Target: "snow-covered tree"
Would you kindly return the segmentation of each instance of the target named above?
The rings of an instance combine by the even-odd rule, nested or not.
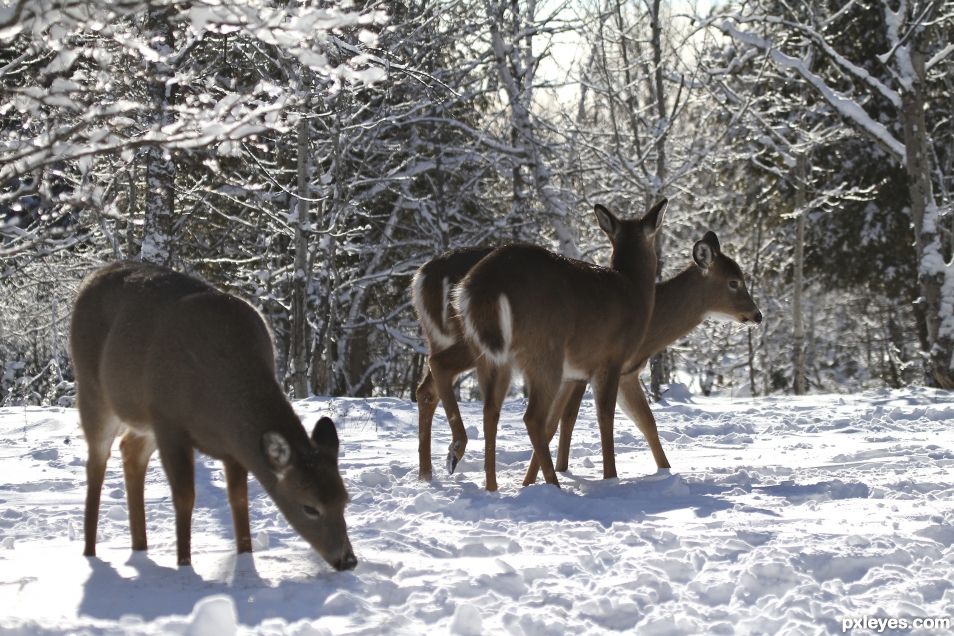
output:
[[[807,17],[798,18],[782,11],[767,11],[758,3],[751,3],[744,12],[713,18],[710,23],[741,45],[759,51],[825,101],[832,117],[878,146],[886,158],[904,167],[908,192],[908,208],[914,228],[918,283],[921,295],[926,347],[924,352],[930,377],[941,387],[954,389],[954,264],[951,260],[949,231],[942,227],[942,220],[951,214],[950,176],[941,171],[950,164],[940,159],[950,155],[949,143],[930,134],[940,122],[928,119],[942,111],[932,103],[932,98],[951,99],[940,85],[951,72],[954,54],[949,37],[954,11],[948,3],[881,0],[867,3],[850,3],[835,10],[819,7]],[[851,19],[872,18],[868,37],[876,38],[883,46],[876,60],[855,60],[845,54],[838,37]],[[790,43],[795,40],[809,42],[808,49],[792,50]],[[824,59],[824,69],[814,70],[811,59]]]

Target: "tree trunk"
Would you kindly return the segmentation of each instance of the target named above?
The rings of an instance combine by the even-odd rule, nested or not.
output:
[[[752,293],[754,294],[755,285],[759,282],[759,270],[764,214],[760,205],[757,214],[756,237],[755,241],[753,270],[751,275]],[[756,350],[754,342],[753,330],[748,328],[747,333],[748,355],[748,370],[750,386],[750,392],[753,397],[759,395],[756,383],[756,372],[755,368]]]
[[[308,120],[303,118],[299,121],[298,138],[297,175],[297,188],[299,196],[294,204],[297,208],[297,217],[295,227],[295,259],[292,283],[290,338],[291,338],[290,365],[291,382],[295,399],[306,399],[310,394],[308,379],[308,352],[307,293],[310,277],[307,254],[308,250],[310,198],[309,179],[309,149]]]
[[[140,257],[144,261],[165,265],[173,264],[175,257],[174,248],[175,164],[170,154],[160,145],[152,145],[145,153],[146,191],[143,235]],[[171,12],[170,7],[151,7],[146,18],[146,29],[152,46],[159,56],[157,61],[150,63],[152,79],[147,88],[154,115],[154,122],[158,130],[172,122],[171,104],[175,95],[172,81],[173,71],[166,62],[174,51],[174,37],[170,20]]]
[[[898,51],[898,56],[908,53],[914,74],[902,96],[902,118],[906,159],[905,166],[908,178],[918,266],[918,280],[922,298],[927,336],[931,349],[927,352],[928,375],[939,388],[954,389],[954,317],[950,308],[954,305],[954,284],[945,286],[945,279],[954,277],[951,265],[945,263],[941,247],[941,238],[938,225],[938,210],[934,197],[930,173],[928,141],[924,113],[924,56],[916,41]]]
[[[656,167],[655,182],[652,188],[652,198],[657,199],[662,195],[662,188],[668,176],[666,145],[668,127],[666,107],[664,76],[661,46],[662,27],[660,20],[660,0],[652,0],[650,19],[653,66],[653,99],[655,103],[657,120],[657,132],[655,142]],[[664,349],[650,359],[651,392],[655,401],[661,398],[662,385],[672,382],[669,349]],[[664,259],[665,252],[663,233],[657,232],[654,243],[657,259],[657,281],[663,281]],[[653,205],[656,201],[650,201],[648,205]]]
[[[804,247],[806,191],[807,187],[806,170],[806,160],[803,154],[799,154],[797,158],[796,171],[796,183],[795,204],[797,216],[794,255],[793,324],[793,394],[802,395],[806,392],[805,371],[805,337],[802,306],[803,296]]]

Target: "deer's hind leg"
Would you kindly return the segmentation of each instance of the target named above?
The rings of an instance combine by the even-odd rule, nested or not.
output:
[[[79,386],[77,398],[81,424],[87,444],[88,454],[86,466],[87,486],[84,514],[84,556],[95,556],[97,531],[102,487],[105,479],[106,467],[113,441],[121,428],[121,423],[107,408],[96,392],[85,386]]]
[[[573,384],[572,391],[565,406],[559,425],[560,432],[556,465],[555,468],[557,472],[566,472],[568,468],[569,450],[572,433],[576,423],[586,387],[586,382],[580,381]]]
[[[457,376],[475,366],[475,361],[472,351],[466,343],[457,341],[454,345],[430,356],[428,362],[437,392],[446,414],[452,433],[453,439],[449,448],[448,465],[449,472],[453,473],[459,461],[463,457],[467,442],[467,437],[453,388],[453,382]],[[430,428],[428,434],[427,444],[430,444]]]
[[[617,393],[620,375],[618,369],[608,368],[594,375],[592,381],[603,456],[603,479],[617,478],[617,472],[615,460],[614,431],[614,421]]]
[[[568,446],[566,450],[566,457],[562,456],[564,437],[566,431],[568,440],[576,420],[582,399],[585,392],[586,382],[569,380],[563,383],[554,404],[557,413],[562,412],[561,419],[553,418],[548,423],[547,440],[551,442],[558,424],[561,432],[560,441],[560,453],[555,468],[556,472],[565,472],[567,468]],[[524,485],[529,485],[536,482],[540,466],[536,453],[533,453],[524,480]]]
[[[424,362],[423,377],[415,392],[418,414],[419,442],[419,471],[418,478],[425,481],[432,479],[433,471],[431,449],[432,423],[439,399],[429,362]]]
[[[157,447],[154,437],[150,434],[143,434],[130,430],[123,437],[120,444],[123,461],[123,467],[129,518],[132,549],[136,551],[147,550],[147,541],[144,494],[144,486],[147,467],[151,456]]]
[[[531,377],[526,376],[529,392],[528,405],[524,419],[533,449],[533,453],[538,459],[546,483],[559,486],[548,444],[548,425],[551,420],[559,416],[562,404],[557,406],[561,385],[560,369],[562,365],[551,364],[545,365],[542,372]]]
[[[478,366],[478,381],[484,398],[483,421],[485,448],[485,488],[489,491],[497,491],[496,470],[496,437],[501,407],[510,385],[511,375],[511,368],[507,366],[494,366],[482,361]]]
[[[158,423],[156,425],[158,447],[162,464],[171,488],[176,521],[177,555],[178,566],[191,565],[191,522],[195,499],[195,480],[194,451],[187,436],[179,436],[174,426],[167,423],[163,426]]]

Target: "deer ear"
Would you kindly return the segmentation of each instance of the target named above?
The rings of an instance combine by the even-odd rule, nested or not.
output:
[[[715,233],[710,230],[704,236],[702,240],[712,247],[715,253],[717,254],[721,253],[721,248],[720,243]]]
[[[312,432],[311,439],[316,448],[330,450],[337,456],[339,445],[339,440],[334,422],[328,417],[322,417],[315,426]]]
[[[262,450],[266,459],[273,470],[277,472],[282,472],[289,466],[291,459],[291,450],[288,441],[280,433],[270,431],[263,434],[261,442]]]
[[[705,272],[711,267],[715,257],[715,253],[712,247],[705,238],[695,243],[692,253],[693,259],[699,268]]]
[[[668,205],[668,199],[662,198],[645,214],[642,220],[642,227],[647,236],[654,236],[661,228],[663,219]]]
[[[607,208],[600,204],[594,205],[594,213],[596,214],[599,226],[610,238],[616,237],[620,227],[620,221]]]

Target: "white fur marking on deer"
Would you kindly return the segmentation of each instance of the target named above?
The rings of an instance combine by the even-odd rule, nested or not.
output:
[[[441,286],[441,325],[445,325],[448,324],[448,316],[450,305],[450,298],[451,286],[448,278],[443,276]],[[448,340],[453,340],[453,339],[448,336]]]
[[[276,380],[271,336],[261,315],[248,303],[192,278],[161,267],[131,262],[105,266],[86,278],[75,302],[71,326],[71,345],[81,423],[88,446],[84,555],[95,556],[99,506],[106,465],[113,440],[126,426],[121,445],[133,550],[147,549],[144,483],[149,458],[157,448],[172,491],[175,514],[178,564],[191,564],[191,517],[195,500],[194,453],[196,449],[223,462],[238,552],[252,551],[248,512],[247,476],[251,471],[294,529],[336,569],[352,569],[357,563],[348,537],[344,514],[347,496],[337,465],[339,441],[332,420],[322,417],[309,437]]]
[[[566,359],[563,364],[563,376],[564,380],[587,380],[589,379],[584,370],[573,367]]]
[[[502,352],[508,358],[513,336],[513,315],[510,302],[505,294],[501,294],[498,301],[498,312],[499,328],[502,339]],[[506,363],[506,357],[497,363],[501,364]],[[498,361],[492,358],[493,362]]]
[[[415,274],[412,284],[412,301],[426,335],[428,341],[437,345],[439,349],[445,349],[453,345],[457,341],[452,337],[443,331],[440,325],[436,323],[424,306],[425,290],[424,292],[425,276],[420,272]],[[446,325],[446,320],[442,323]]]
[[[468,313],[471,301],[468,293],[465,289],[458,285],[452,293],[452,302],[462,320],[464,333],[468,339],[479,344],[478,351],[492,366],[502,366],[510,363],[510,342],[512,338],[512,312],[510,303],[504,294],[500,294],[494,304],[494,329],[492,333],[497,337],[495,342],[481,342],[482,335],[478,331]]]

